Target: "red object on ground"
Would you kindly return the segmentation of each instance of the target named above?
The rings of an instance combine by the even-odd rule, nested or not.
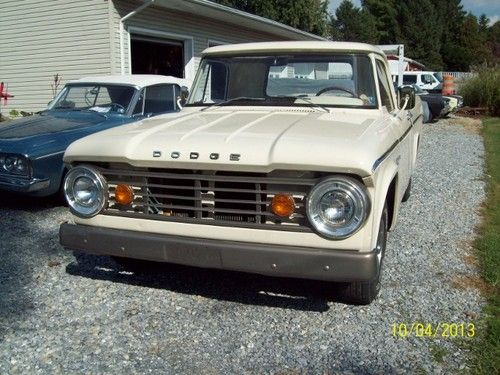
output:
[[[442,94],[445,95],[451,95],[455,94],[455,89],[454,80],[453,76],[449,75],[444,75],[443,78]]]
[[[6,104],[8,99],[8,98],[12,98],[15,96],[10,94],[6,91],[4,91],[4,82],[1,82],[0,85],[0,102],[2,98],[3,100],[4,98],[4,104]]]

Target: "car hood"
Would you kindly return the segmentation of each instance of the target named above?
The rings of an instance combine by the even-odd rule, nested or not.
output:
[[[65,112],[47,111],[40,114],[16,120],[10,121],[4,124],[0,124],[0,139],[14,139],[25,138],[79,129],[97,124],[105,120],[105,116],[91,112]]]
[[[197,111],[183,115],[165,116],[127,125],[95,134],[73,143],[65,153],[65,162],[90,161],[125,162],[135,166],[174,168],[231,170],[263,172],[269,172],[275,169],[292,169],[336,171],[366,175],[371,174],[374,161],[379,157],[397,140],[399,135],[389,123],[394,118],[377,110],[333,110],[329,113],[309,108],[291,110],[239,107],[238,109],[222,108]]]

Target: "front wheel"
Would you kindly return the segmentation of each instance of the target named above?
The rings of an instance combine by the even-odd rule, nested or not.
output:
[[[380,222],[376,246],[377,258],[377,266],[378,270],[377,275],[374,279],[367,281],[358,281],[345,284],[341,287],[340,296],[341,300],[348,303],[363,305],[370,304],[377,296],[380,290],[381,275],[383,259],[385,254],[387,238],[387,228],[388,214],[387,205],[385,203]]]
[[[411,177],[408,184],[408,185],[406,189],[402,198],[402,202],[407,202],[411,195],[411,190],[412,182]]]

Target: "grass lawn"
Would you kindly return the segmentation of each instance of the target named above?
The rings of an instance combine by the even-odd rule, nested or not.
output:
[[[486,169],[488,189],[487,201],[483,212],[484,216],[475,244],[478,254],[482,275],[491,289],[487,296],[488,304],[484,312],[484,324],[478,337],[480,341],[475,343],[475,360],[473,373],[480,374],[500,374],[500,118],[491,118],[483,120],[483,134],[486,152]]]

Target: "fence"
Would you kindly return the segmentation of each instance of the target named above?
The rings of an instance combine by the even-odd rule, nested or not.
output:
[[[476,73],[470,72],[443,72],[439,73],[443,76],[445,75],[449,75],[453,76],[455,81],[459,80],[463,80],[471,78],[476,75]]]

